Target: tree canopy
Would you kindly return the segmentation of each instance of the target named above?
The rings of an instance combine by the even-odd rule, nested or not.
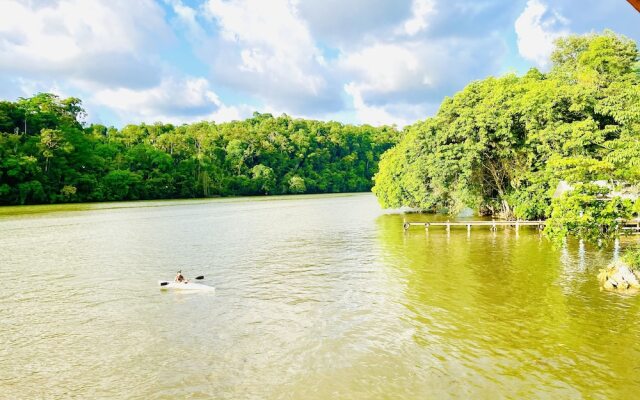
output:
[[[523,77],[511,74],[498,78],[492,77],[472,83],[451,98],[446,98],[435,116],[405,128],[398,145],[383,155],[373,190],[384,207],[406,206],[433,211],[445,210],[454,214],[465,207],[471,207],[481,214],[526,219],[549,218],[548,233],[559,235],[594,232],[585,228],[604,215],[606,220],[629,216],[632,204],[603,205],[597,200],[603,190],[587,186],[593,180],[607,180],[616,185],[638,185],[640,181],[640,67],[637,44],[629,39],[607,31],[601,34],[567,37],[558,40],[551,58],[553,65],[547,74],[531,68]],[[552,195],[560,179],[585,186],[553,200]],[[582,221],[589,215],[593,215],[593,221]]]
[[[0,204],[17,204],[206,197],[210,196],[369,191],[381,154],[397,142],[396,128],[346,125],[336,122],[324,122],[255,113],[251,119],[226,123],[203,122],[179,126],[159,123],[153,124],[128,125],[120,129],[98,125],[82,126],[84,111],[78,98],[62,99],[52,94],[44,93],[15,102],[0,101]]]

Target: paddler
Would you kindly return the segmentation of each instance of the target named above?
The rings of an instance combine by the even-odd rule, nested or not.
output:
[[[187,281],[183,275],[182,276],[181,270],[179,270],[174,280],[179,283],[187,283]]]

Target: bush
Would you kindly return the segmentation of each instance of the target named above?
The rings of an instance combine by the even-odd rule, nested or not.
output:
[[[634,269],[640,269],[640,246],[636,246],[636,247],[628,249],[624,252],[621,258],[626,263]]]

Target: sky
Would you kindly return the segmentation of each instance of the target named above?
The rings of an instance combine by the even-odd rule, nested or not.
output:
[[[87,122],[121,127],[128,123],[157,122],[179,124],[205,120],[221,122],[248,117],[255,111],[358,124],[395,124],[400,127],[435,114],[444,97],[452,95],[473,80],[514,72],[521,74],[533,66],[547,71],[554,40],[565,35],[612,30],[640,42],[640,15],[624,0],[134,0],[0,0],[0,99],[11,100],[44,92],[81,98],[88,113]]]

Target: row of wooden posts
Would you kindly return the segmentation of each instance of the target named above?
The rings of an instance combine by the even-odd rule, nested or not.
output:
[[[468,231],[470,231],[472,226],[477,226],[488,227],[493,231],[497,230],[498,226],[513,227],[517,230],[522,226],[536,226],[540,230],[544,229],[545,221],[540,220],[538,221],[517,221],[494,220],[490,221],[461,221],[453,222],[449,221],[441,222],[404,222],[403,226],[406,231],[413,226],[418,226],[423,227],[427,230],[431,227],[446,227],[447,232],[453,227],[466,226]]]
[[[543,220],[530,221],[510,220],[480,220],[478,221],[462,221],[422,222],[409,222],[405,221],[403,224],[404,229],[407,230],[413,226],[424,227],[427,231],[431,227],[445,227],[448,233],[452,227],[466,226],[468,232],[470,232],[472,226],[489,227],[491,231],[496,231],[499,226],[512,227],[516,229],[516,231],[523,226],[533,226],[540,230],[543,230],[547,222]],[[619,220],[620,225],[622,232],[635,233],[640,233],[640,218],[628,220]]]

